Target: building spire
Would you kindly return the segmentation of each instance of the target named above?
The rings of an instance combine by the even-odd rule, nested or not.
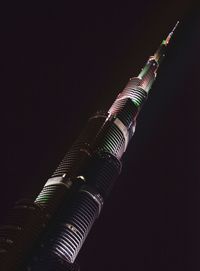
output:
[[[138,86],[142,87],[143,91],[144,90],[147,94],[151,88],[152,85],[155,80],[158,68],[164,57],[166,52],[167,46],[170,41],[173,34],[179,23],[179,21],[177,21],[177,22],[172,30],[168,35],[166,39],[164,39],[158,48],[153,56],[150,56],[147,62],[137,77],[141,80]]]
[[[166,48],[170,41],[173,35],[175,30],[177,27],[179,23],[179,21],[177,21],[177,22],[172,30],[168,35],[166,39],[163,40],[161,44],[157,50],[154,55],[154,59],[158,62],[159,65],[165,55],[165,52]]]
[[[177,21],[176,25],[174,27],[167,37],[163,42],[164,45],[167,46],[173,34],[179,23],[179,21]]]

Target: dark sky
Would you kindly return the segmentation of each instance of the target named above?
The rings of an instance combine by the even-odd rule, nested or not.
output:
[[[1,9],[0,24],[1,46],[0,57],[2,122],[1,127],[1,179],[0,200],[1,222],[16,200],[23,197],[35,197],[78,135],[89,117],[98,109],[109,108],[116,96],[131,76],[137,76],[149,55],[153,54],[162,40],[179,19],[180,24],[170,45],[166,58],[163,62],[149,98],[138,119],[136,132],[123,159],[123,171],[85,245],[79,255],[82,271],[132,270],[143,271],[151,270],[158,271],[195,271],[200,269],[200,173],[200,145],[199,141],[200,121],[199,93],[200,89],[199,67],[200,59],[200,5],[192,1],[134,1],[130,3],[109,1],[105,4],[99,1],[91,3],[83,1],[65,4],[61,2],[47,5],[5,6]]]

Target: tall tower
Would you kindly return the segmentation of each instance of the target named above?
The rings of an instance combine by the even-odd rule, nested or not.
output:
[[[126,150],[135,130],[137,117],[143,105],[147,98],[152,85],[155,80],[159,66],[166,52],[167,46],[178,23],[177,23],[166,39],[162,42],[155,54],[149,58],[146,64],[137,77],[131,78],[123,91],[119,94],[108,112],[98,112],[88,120],[86,127],[67,153],[53,174],[48,180],[34,202],[23,200],[18,202],[15,207],[13,213],[9,217],[7,225],[0,227],[0,264],[1,270],[9,271],[26,270],[28,271],[79,270],[75,260],[92,226],[101,212],[103,205],[111,190],[121,170],[121,158]]]

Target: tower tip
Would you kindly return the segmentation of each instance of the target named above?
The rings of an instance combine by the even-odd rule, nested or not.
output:
[[[167,46],[173,34],[179,23],[179,22],[178,20],[172,30],[167,37],[164,42],[165,45]]]
[[[175,25],[171,32],[172,34],[174,32],[177,27],[179,23],[179,20],[178,20]]]

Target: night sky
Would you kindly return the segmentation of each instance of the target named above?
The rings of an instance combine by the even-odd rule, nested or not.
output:
[[[36,5],[27,4],[22,6],[16,5],[2,7],[0,19],[0,36],[1,44],[0,59],[1,117],[1,180],[0,199],[1,223],[17,200],[24,197],[35,198],[62,158],[82,129],[90,116],[99,109],[108,109],[118,94],[124,87],[131,76],[137,76],[146,61],[154,52],[179,19],[180,23],[169,47],[167,55],[160,68],[157,79],[153,86],[147,102],[139,115],[135,134],[123,159],[123,170],[113,191],[79,255],[82,271],[119,271],[124,270],[150,271],[195,271],[200,269],[200,146],[199,138],[200,132],[200,75],[199,71],[200,55],[200,5],[192,1],[134,1],[130,3],[110,1],[106,3],[78,1],[71,3],[52,3]]]

